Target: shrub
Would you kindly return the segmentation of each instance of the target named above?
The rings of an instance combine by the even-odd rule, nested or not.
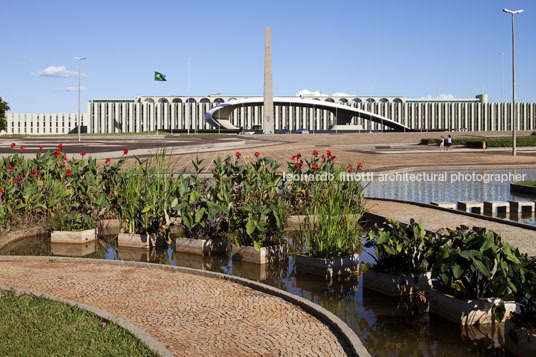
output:
[[[426,260],[426,254],[432,240],[432,235],[426,233],[422,223],[417,223],[412,219],[409,225],[403,225],[395,220],[388,219],[385,223],[380,226],[376,225],[369,233],[365,246],[374,249],[375,256],[371,256],[375,259],[375,264],[372,268],[378,271],[393,275],[405,273],[422,273],[427,271],[428,264]],[[363,270],[367,271],[368,265],[362,265]]]
[[[309,189],[310,202],[305,208],[306,219],[300,226],[300,235],[303,239],[305,254],[320,258],[325,258],[360,253],[362,246],[361,236],[362,232],[360,220],[364,212],[364,204],[363,187],[360,181],[349,180],[345,181],[341,175],[346,173],[345,169],[334,170],[334,181],[313,181]]]
[[[520,311],[513,314],[513,319],[517,326],[526,328],[533,333],[536,333],[536,257],[530,257],[524,256],[522,260],[523,263],[522,268],[523,275],[518,274],[518,280],[516,285],[519,287],[516,293],[516,301],[519,305]]]

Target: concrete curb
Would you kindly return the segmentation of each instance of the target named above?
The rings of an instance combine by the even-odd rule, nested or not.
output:
[[[122,328],[127,330],[146,345],[152,350],[161,356],[168,357],[172,357],[173,355],[163,344],[159,342],[150,335],[140,328],[124,319],[105,311],[92,306],[55,296],[29,290],[22,289],[3,286],[0,286],[0,291],[10,292],[14,292],[18,294],[32,295],[38,297],[43,297],[50,300],[65,303],[71,306],[76,306],[84,310],[88,311],[104,320],[112,322],[116,324]]]
[[[0,239],[0,250],[9,244],[23,239],[35,237],[43,235],[47,235],[50,233],[47,229],[40,227],[34,227],[29,229],[11,232],[10,232],[4,237]]]
[[[521,193],[532,195],[536,195],[536,187],[532,186],[523,185],[519,184],[510,183],[510,189],[512,192],[516,192]]]
[[[0,262],[14,262],[22,260],[29,260],[40,261],[52,259],[60,261],[83,263],[106,264],[114,264],[122,266],[141,267],[184,273],[199,276],[225,280],[242,285],[267,294],[278,297],[299,307],[334,329],[347,344],[354,356],[370,356],[364,345],[354,331],[339,318],[332,313],[318,305],[298,296],[292,294],[265,284],[248,280],[244,278],[213,272],[182,267],[158,264],[116,260],[107,260],[84,258],[50,257],[44,256],[0,256]]]

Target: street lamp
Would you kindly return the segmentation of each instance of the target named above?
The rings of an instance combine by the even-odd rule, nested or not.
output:
[[[503,9],[503,12],[512,14],[512,80],[513,86],[512,109],[512,156],[516,156],[516,140],[517,118],[517,111],[515,101],[516,96],[515,79],[515,48],[514,25],[514,15],[521,13],[525,10],[520,9],[520,10],[513,11],[508,9]]]
[[[80,84],[81,78],[80,80],[81,75],[80,70],[80,63],[81,61],[87,59],[84,57],[74,57],[74,59],[78,61],[78,109],[78,115],[77,120],[78,126],[77,124],[78,130],[78,142],[82,141],[81,140],[81,135],[80,128],[81,124],[80,115],[80,94],[81,88]]]

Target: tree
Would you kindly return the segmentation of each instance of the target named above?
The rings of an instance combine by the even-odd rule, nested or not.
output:
[[[7,120],[5,115],[6,111],[9,111],[10,109],[7,102],[3,101],[1,97],[0,98],[0,131],[4,130],[7,131]]]

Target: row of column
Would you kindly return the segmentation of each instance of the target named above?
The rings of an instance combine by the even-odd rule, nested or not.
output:
[[[48,134],[67,134],[77,130],[77,113],[6,113],[7,125],[7,134]],[[84,124],[84,114],[81,114],[82,127]]]

